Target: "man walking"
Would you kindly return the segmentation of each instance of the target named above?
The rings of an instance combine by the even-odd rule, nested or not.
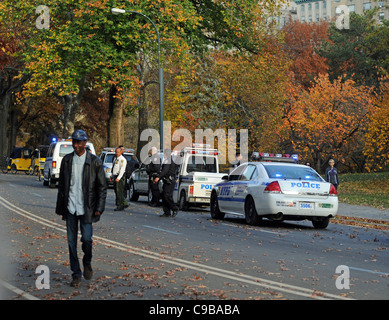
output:
[[[107,190],[107,186],[103,166],[101,160],[96,156],[86,151],[87,135],[83,130],[76,130],[72,136],[72,143],[74,151],[64,157],[61,164],[56,207],[56,213],[61,216],[66,220],[68,245],[69,249],[70,265],[72,272],[72,279],[71,286],[78,287],[81,282],[81,271],[77,253],[77,247],[78,225],[80,225],[81,233],[82,250],[84,251],[83,264],[84,270],[83,275],[86,280],[90,280],[93,274],[93,270],[91,265],[92,255],[92,235],[93,233],[92,222],[98,222],[105,208]]]
[[[171,217],[169,216],[175,217],[178,212],[178,208],[173,199],[173,193],[176,181],[176,175],[177,167],[176,163],[172,159],[170,150],[164,150],[164,159],[161,171],[157,178],[154,180],[154,184],[158,184],[158,180],[162,179],[163,183],[162,198],[162,204],[164,213],[160,217]]]
[[[128,207],[128,204],[124,197],[125,179],[126,179],[125,172],[127,163],[126,158],[122,155],[122,151],[119,146],[115,151],[116,158],[114,160],[112,171],[111,181],[113,182],[116,199],[116,207],[113,211],[123,211],[125,207]]]

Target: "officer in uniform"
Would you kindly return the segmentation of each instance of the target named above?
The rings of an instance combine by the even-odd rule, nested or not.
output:
[[[117,147],[115,151],[116,157],[113,164],[112,171],[111,182],[113,182],[116,199],[116,207],[113,211],[122,211],[126,207],[128,207],[128,203],[125,200],[124,194],[125,180],[126,179],[125,174],[126,167],[127,163],[126,158],[122,154],[121,148]]]
[[[160,196],[159,185],[158,183],[153,183],[154,181],[159,175],[161,171],[161,161],[156,147],[152,147],[150,151],[150,163],[146,166],[146,171],[149,176],[149,187],[152,193],[152,199],[150,203],[150,206],[155,207],[159,205]]]
[[[164,213],[160,217],[171,217],[169,216],[175,217],[178,212],[178,208],[173,199],[173,193],[175,185],[176,179],[177,164],[173,160],[171,156],[171,150],[164,150],[164,160],[162,166],[161,171],[157,178],[154,180],[154,184],[158,184],[158,180],[162,179],[163,183],[162,198],[162,204]]]

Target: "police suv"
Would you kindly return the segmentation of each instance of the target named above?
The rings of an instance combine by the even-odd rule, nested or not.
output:
[[[211,190],[215,184],[222,181],[221,179],[225,174],[219,173],[219,166],[218,153],[217,149],[210,149],[209,145],[199,144],[194,144],[190,147],[188,147],[179,152],[173,151],[172,153],[173,161],[178,164],[175,186],[173,193],[173,199],[179,206],[180,210],[187,210],[190,206],[201,205],[209,205]],[[130,200],[137,201],[140,195],[147,195],[150,202],[152,197],[148,183],[149,177],[146,171],[146,167],[148,163],[146,158],[132,174],[129,180]],[[161,164],[163,161],[163,153],[159,153],[161,160]],[[162,190],[162,181],[160,181],[160,190]]]
[[[113,159],[116,155],[115,154],[115,149],[117,148],[109,147],[105,147],[99,156],[103,164],[104,171],[106,179],[108,185],[112,185],[113,184],[110,180],[112,167],[113,165]],[[123,155],[126,159],[128,163],[131,159],[134,154],[134,150],[132,149],[126,149]]]
[[[276,221],[289,220],[310,220],[315,228],[327,228],[330,219],[336,216],[338,209],[338,201],[337,192],[334,186],[326,181],[312,168],[304,165],[297,164],[296,157],[288,155],[277,155],[258,153],[257,161],[244,163],[231,172],[228,176],[223,176],[223,182],[216,184],[213,188],[211,196],[211,216],[215,219],[223,219],[226,213],[245,217],[247,224],[254,225],[259,223],[263,217]]]
[[[216,184],[222,181],[222,177],[226,174],[219,173],[219,168],[218,149],[211,149],[208,144],[194,144],[190,147],[187,147],[182,150],[178,156],[177,162],[179,165],[176,183],[173,194],[173,198],[176,203],[178,203],[180,210],[187,210],[190,206],[201,205],[209,205],[212,188]]]

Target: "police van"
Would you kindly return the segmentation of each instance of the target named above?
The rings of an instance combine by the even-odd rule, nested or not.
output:
[[[180,210],[187,210],[190,206],[203,205],[209,205],[210,201],[211,192],[214,185],[222,181],[222,177],[226,174],[219,173],[219,168],[218,149],[210,149],[209,145],[203,144],[194,144],[190,147],[187,147],[182,150],[176,158],[176,162],[179,163],[176,184],[174,189],[173,198],[176,203],[178,203]]]
[[[72,144],[72,139],[63,139],[59,141],[53,141],[50,145],[48,149],[45,161],[43,172],[43,185],[54,189],[59,178],[61,163],[64,156],[74,151]],[[89,149],[92,154],[95,154],[95,150],[92,142],[87,141],[86,148]]]

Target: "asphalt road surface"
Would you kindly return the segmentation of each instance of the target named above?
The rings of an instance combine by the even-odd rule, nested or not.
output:
[[[83,279],[80,288],[70,288],[71,274],[69,265],[65,223],[55,213],[57,190],[46,187],[33,176],[18,174],[0,174],[0,226],[1,255],[0,294],[2,299],[24,300],[30,299],[50,300],[54,299],[75,300],[97,299],[120,300],[226,300],[254,300],[373,299],[389,299],[389,263],[388,252],[389,228],[375,229],[365,227],[330,223],[327,229],[315,230],[310,222],[272,222],[264,220],[260,226],[252,227],[245,224],[243,220],[232,217],[217,221],[212,220],[208,208],[197,208],[184,212],[179,212],[176,218],[161,218],[162,208],[149,208],[144,197],[140,197],[139,202],[131,202],[129,208],[121,212],[114,212],[115,197],[112,189],[108,190],[106,209],[100,221],[94,225],[94,253],[92,264],[95,273],[92,281]],[[78,257],[82,257],[81,244]]]

